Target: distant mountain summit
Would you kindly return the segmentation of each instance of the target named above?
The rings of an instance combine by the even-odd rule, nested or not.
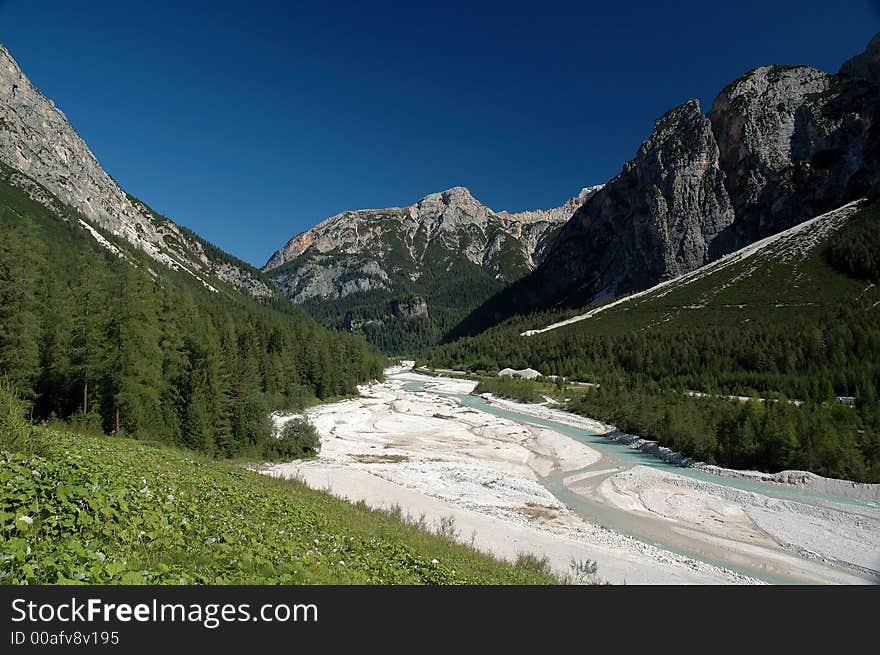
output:
[[[458,186],[436,193],[429,194],[409,207],[345,211],[292,238],[284,247],[273,254],[262,270],[271,271],[300,256],[329,253],[359,254],[365,248],[378,246],[381,252],[397,237],[412,246],[423,236],[424,247],[438,240],[445,245],[460,251],[472,262],[482,266],[490,262],[501,241],[511,237],[517,241],[526,265],[533,267],[546,244],[543,238],[550,230],[569,219],[576,209],[601,186],[584,188],[578,195],[556,208],[512,213],[505,211],[496,212],[477,201],[466,187]],[[414,248],[407,248],[410,259],[417,262],[424,253]]]
[[[492,293],[527,274],[542,261],[547,248],[562,225],[600,186],[581,189],[580,193],[556,208],[521,212],[494,211],[476,200],[468,189],[460,186],[428,195],[410,206],[345,211],[292,238],[283,248],[274,253],[263,269],[294,302],[307,305],[314,315],[330,326],[363,329],[370,337],[369,327],[388,332],[389,324],[412,318],[394,311],[395,303],[415,298],[426,308],[416,316],[433,322],[419,343],[434,341],[442,332]]]

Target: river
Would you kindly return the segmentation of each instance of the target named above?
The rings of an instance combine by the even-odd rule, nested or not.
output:
[[[792,563],[791,548],[785,550],[780,544],[762,544],[761,556],[751,544],[738,544],[734,547],[723,547],[726,540],[694,526],[683,526],[663,516],[653,516],[620,508],[602,497],[600,487],[607,479],[638,466],[739,492],[815,508],[819,511],[852,514],[874,522],[880,515],[879,508],[870,502],[808,490],[796,486],[716,475],[703,470],[673,465],[585,429],[554,420],[542,418],[491,403],[479,396],[450,393],[441,393],[468,408],[519,423],[549,428],[587,445],[601,454],[601,460],[587,467],[563,472],[557,469],[539,478],[541,483],[561,502],[586,520],[661,548],[772,583],[814,583],[818,581],[816,567],[833,569],[841,574],[840,581],[878,582],[878,575],[874,567],[855,566],[847,562],[833,560],[818,554]],[[402,388],[413,393],[422,392],[434,378],[403,371],[397,377],[405,382]],[[765,557],[767,550],[774,550],[773,545],[787,558]]]

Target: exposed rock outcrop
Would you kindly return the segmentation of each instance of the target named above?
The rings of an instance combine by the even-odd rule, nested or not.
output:
[[[300,304],[317,299],[340,299],[355,293],[377,290],[390,291],[389,276],[375,260],[362,258],[340,259],[318,256],[305,262],[288,276],[279,279],[279,287],[295,302]]]
[[[868,84],[860,81],[844,80],[811,68],[772,66],[755,69],[725,88],[715,101],[709,114],[721,155],[721,165],[727,176],[726,184],[734,206],[738,246],[786,229],[804,220],[840,205],[866,190],[867,180],[858,180],[864,160],[877,156],[865,151],[871,123],[876,112]]]
[[[423,298],[417,297],[407,300],[393,301],[391,307],[393,316],[409,319],[420,317],[428,316],[428,304]]]

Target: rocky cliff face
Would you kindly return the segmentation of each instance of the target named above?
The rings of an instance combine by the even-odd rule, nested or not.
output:
[[[573,295],[582,299],[605,298],[700,266],[716,254],[718,241],[734,221],[734,214],[719,163],[719,153],[709,121],[701,112],[697,101],[691,101],[668,112],[656,122],[653,134],[640,148],[635,158],[626,164],[622,172],[586,202],[563,229],[540,270],[543,280],[542,293]]]
[[[30,82],[7,50],[0,44],[0,160],[45,188],[63,202],[81,214],[84,228],[97,235],[101,231],[124,239],[163,265],[188,272],[210,288],[213,277],[243,289],[256,296],[271,296],[272,290],[244,267],[225,261],[214,261],[207,254],[202,242],[125,193],[102,168],[93,154],[69,123],[65,115]]]
[[[721,163],[727,177],[727,187],[734,205],[738,243],[742,245],[785,229],[842,204],[857,194],[867,192],[868,180],[858,181],[863,164],[877,156],[865,150],[876,107],[870,96],[876,94],[866,82],[827,74],[811,68],[772,66],[753,70],[724,89],[715,101],[709,114],[721,155]]]
[[[518,213],[496,212],[477,201],[465,187],[455,187],[445,191],[431,194],[407,207],[343,212],[296,236],[270,258],[264,269],[296,303],[338,299],[355,293],[378,290],[397,292],[400,286],[389,280],[401,276],[413,283],[426,283],[438,263],[447,268],[460,258],[489,271],[498,279],[510,281],[533,269],[545,250],[550,233],[564,223],[579,206],[600,187],[587,188],[559,208]]]
[[[880,32],[872,38],[864,52],[851,58],[844,63],[840,70],[840,75],[849,78],[859,78],[875,84],[880,84]]]
[[[282,291],[297,304],[302,304],[316,298],[342,298],[359,292],[378,291],[391,291],[389,277],[375,260],[354,256],[342,259],[328,258],[317,255],[305,261],[293,274],[278,277],[277,282]]]
[[[453,334],[470,334],[512,313],[548,306],[583,306],[643,288],[692,270],[724,254],[854,200],[880,191],[880,34],[872,40],[865,53],[846,62],[837,76],[802,66],[770,66],[752,70],[722,90],[706,116],[693,100],[665,114],[656,122],[654,132],[620,174],[584,203],[545,253],[545,261],[535,272],[477,309]]]
[[[418,297],[404,301],[394,301],[392,304],[392,312],[394,316],[403,317],[409,319],[426,316],[428,316],[428,306],[426,301],[422,298]]]

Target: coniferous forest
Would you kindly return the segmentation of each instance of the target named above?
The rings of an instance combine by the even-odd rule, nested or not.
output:
[[[219,293],[205,289],[185,273],[169,271],[128,247],[122,260],[104,249],[76,225],[74,210],[63,220],[13,187],[0,181],[0,369],[14,392],[29,402],[32,421],[68,420],[105,433],[143,436],[219,456],[262,455],[273,447],[269,414],[274,409],[298,409],[315,401],[353,393],[357,383],[381,376],[385,358],[358,336],[325,330],[283,297],[260,303],[221,285]]]

